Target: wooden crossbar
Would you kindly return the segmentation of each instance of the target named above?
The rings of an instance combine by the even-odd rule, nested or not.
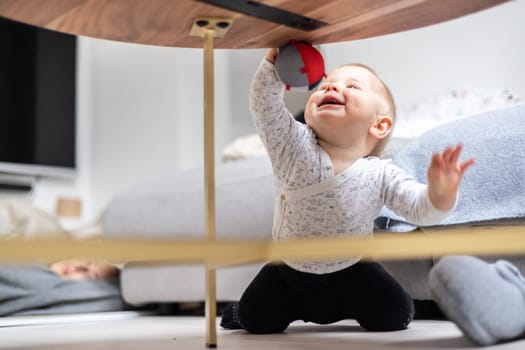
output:
[[[525,253],[525,226],[483,226],[483,227],[436,230],[429,233],[422,232],[377,234],[373,237],[324,238],[284,241],[280,242],[233,239],[218,239],[211,241],[204,239],[140,239],[134,238],[73,240],[69,239],[49,240],[39,239],[26,240],[20,239],[0,241],[0,261],[8,262],[29,261],[52,261],[74,257],[97,257],[116,262],[141,261],[171,263],[203,263],[216,268],[262,261],[278,261],[284,259],[323,259],[359,256],[364,258],[377,260],[419,258],[457,254],[476,255],[509,255]]]

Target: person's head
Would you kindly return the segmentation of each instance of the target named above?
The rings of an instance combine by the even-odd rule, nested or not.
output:
[[[396,109],[393,97],[389,89],[370,67],[360,64],[347,64],[339,67],[330,72],[326,78],[320,85],[318,89],[312,93],[306,105],[305,112],[305,118],[307,123],[319,139],[344,147],[349,145],[359,147],[365,150],[365,156],[380,156],[382,153],[391,133],[395,119]]]
[[[67,260],[63,260],[52,263],[49,267],[54,272],[64,279],[75,280],[102,279],[110,279],[117,278],[120,273],[120,269],[104,260],[76,259],[71,259]]]

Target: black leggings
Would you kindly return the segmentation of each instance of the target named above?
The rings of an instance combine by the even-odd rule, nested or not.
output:
[[[379,263],[369,262],[360,262],[343,270],[332,273],[319,275],[301,272],[293,269],[284,264],[275,265],[271,264],[265,265],[244,292],[239,303],[238,318],[243,328],[252,333],[279,333],[284,331],[290,323],[296,320],[325,324],[336,322],[345,319],[355,319],[364,328],[371,331],[388,331],[405,329],[413,318],[414,310],[412,300],[392,276],[387,273]]]

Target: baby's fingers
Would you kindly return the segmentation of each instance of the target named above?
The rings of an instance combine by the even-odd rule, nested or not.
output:
[[[445,163],[452,163],[455,156],[455,148],[451,146],[447,146],[449,147],[446,147],[442,154],[443,159]]]
[[[276,60],[278,55],[278,49],[276,48],[269,48],[266,53],[265,57],[269,62],[274,63],[275,63]]]
[[[457,144],[455,148],[453,149],[451,157],[451,162],[453,163],[457,163],[459,162],[459,158],[462,150],[463,149],[463,145],[461,144]]]
[[[431,164],[431,166],[438,167],[442,167],[444,164],[444,159],[443,154],[439,153],[434,153],[432,157]]]
[[[460,168],[462,175],[465,171],[465,170],[474,164],[475,164],[475,160],[476,159],[472,158],[470,159],[469,159],[460,164]]]

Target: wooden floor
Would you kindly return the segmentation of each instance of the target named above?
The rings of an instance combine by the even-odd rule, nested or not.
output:
[[[203,317],[139,316],[132,314],[121,313],[107,316],[93,317],[80,316],[75,318],[35,318],[35,324],[17,325],[9,325],[9,318],[2,318],[0,322],[0,349],[63,350],[75,349],[120,350],[151,349],[155,350],[206,349],[204,342],[204,329],[205,321]],[[299,322],[292,324],[285,334],[273,335],[251,335],[241,331],[218,330],[218,348],[233,350],[326,349],[335,350],[339,349],[352,350],[423,349],[427,350],[442,349],[450,350],[461,349],[472,349],[476,347],[464,337],[454,324],[444,321],[425,321],[419,320],[413,322],[408,330],[396,332],[386,332],[378,333],[366,332],[353,321],[345,321],[333,325],[321,326]],[[512,342],[484,348],[484,350],[493,349],[517,350],[525,348],[525,340]],[[20,324],[27,323],[31,318],[12,318]]]

